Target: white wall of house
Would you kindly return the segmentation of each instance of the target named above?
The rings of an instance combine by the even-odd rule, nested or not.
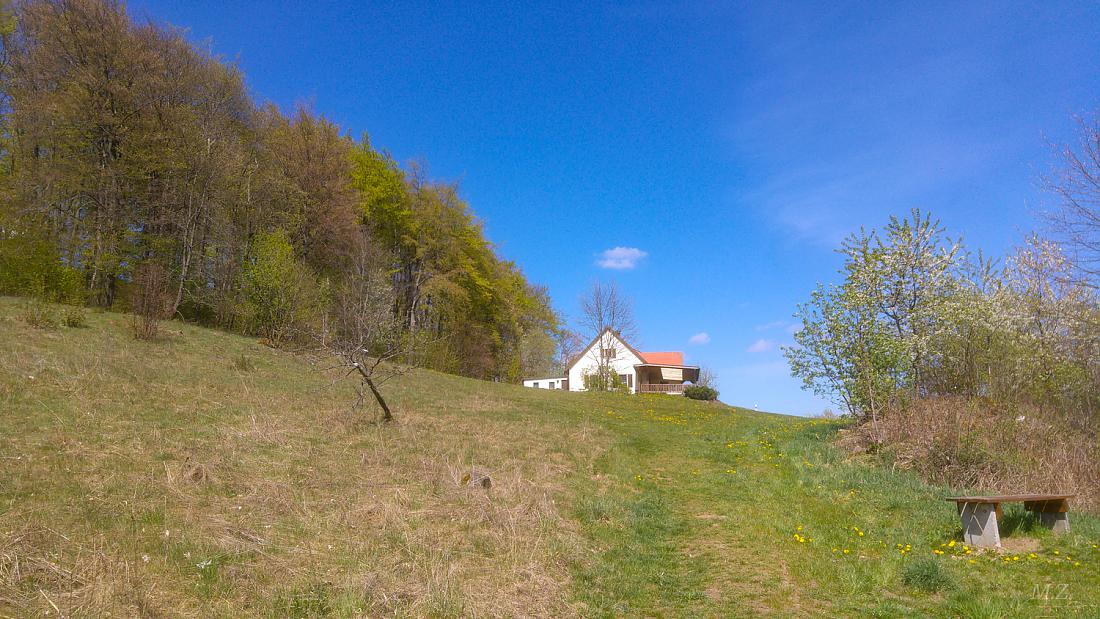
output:
[[[547,389],[562,389],[565,381],[565,377],[554,377],[552,378],[528,379],[523,380],[523,386],[528,387]]]
[[[614,353],[607,365],[620,375],[629,386],[631,394],[635,392],[637,385],[637,376],[634,366],[643,362],[620,338],[610,331],[605,331],[602,337],[602,347],[597,339],[581,356],[579,360],[568,371],[569,387],[570,391],[584,391],[584,376],[596,372],[600,366],[600,358],[601,350]]]

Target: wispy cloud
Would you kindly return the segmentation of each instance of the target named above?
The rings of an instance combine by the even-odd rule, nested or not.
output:
[[[754,328],[755,331],[765,331],[782,328],[787,326],[789,322],[782,320],[774,321],[757,325]]]
[[[689,344],[696,345],[704,345],[710,343],[710,337],[708,333],[704,332],[701,332],[694,335],[689,338]]]
[[[1020,43],[1004,33],[1014,31],[983,18],[978,8],[951,8],[952,20],[939,11],[903,10],[881,5],[883,19],[873,28],[848,29],[842,45],[825,33],[849,20],[843,11],[826,11],[812,19],[792,19],[780,23],[765,11],[747,13],[744,43],[762,63],[756,78],[741,82],[743,107],[732,109],[727,134],[735,154],[762,172],[758,183],[740,181],[732,192],[738,205],[749,207],[793,242],[806,241],[833,249],[861,224],[879,225],[887,212],[904,212],[914,205],[929,205],[973,186],[982,173],[1010,164],[1024,144],[1034,144],[1034,129],[1025,123],[983,122],[991,112],[973,104],[984,76],[998,70],[998,62]],[[926,33],[932,23],[950,23],[930,39]],[[977,23],[984,24],[981,36],[968,36]],[[903,127],[896,122],[900,114],[907,118]],[[913,54],[916,48],[927,49],[927,53]],[[874,54],[859,53],[867,49],[879,50]]]
[[[636,267],[638,262],[647,256],[647,252],[637,248],[631,247],[622,247],[620,246],[605,250],[601,253],[597,263],[601,268],[620,270],[632,269]]]
[[[761,353],[769,351],[775,348],[776,344],[774,341],[766,339],[758,339],[747,348],[745,352],[752,353]]]

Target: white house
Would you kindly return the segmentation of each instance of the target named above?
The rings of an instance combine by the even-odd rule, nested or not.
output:
[[[529,387],[585,391],[585,376],[597,374],[602,367],[618,375],[621,382],[628,387],[631,393],[661,393],[682,394],[686,382],[696,382],[699,377],[699,366],[683,365],[683,352],[640,352],[628,344],[617,332],[607,329],[587,346],[570,364],[564,377],[533,379],[524,380],[523,385]]]

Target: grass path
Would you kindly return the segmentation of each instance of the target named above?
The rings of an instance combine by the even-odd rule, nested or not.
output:
[[[163,340],[144,344],[128,337],[124,315],[92,313],[87,328],[32,329],[20,318],[24,301],[0,300],[0,617],[49,616],[487,617],[516,616],[673,617],[808,616],[1100,616],[1100,520],[1074,512],[1071,535],[1053,538],[1013,508],[1006,515],[1008,553],[966,553],[947,489],[930,487],[908,473],[889,471],[870,459],[850,459],[829,444],[839,424],[771,415],[673,397],[578,394],[532,390],[421,371],[388,387],[399,422],[380,428],[349,408],[352,388],[301,357],[263,347],[252,339],[171,323]],[[471,468],[493,475],[491,491],[461,485]]]
[[[908,474],[888,471],[870,462],[850,460],[828,444],[839,424],[820,420],[794,420],[737,410],[699,408],[685,403],[677,413],[657,412],[654,408],[626,411],[633,401],[604,411],[605,424],[618,437],[615,445],[595,464],[595,481],[588,481],[579,496],[576,514],[588,536],[602,549],[597,560],[579,570],[575,589],[595,616],[745,616],[762,614],[808,616],[914,616],[1006,617],[1024,614],[1092,617],[1100,615],[1100,529],[1096,519],[1075,513],[1073,534],[1057,538],[1038,528],[1016,505],[1005,516],[1011,533],[1005,554],[984,553],[964,547],[953,505],[943,500],[949,490],[930,487]]]

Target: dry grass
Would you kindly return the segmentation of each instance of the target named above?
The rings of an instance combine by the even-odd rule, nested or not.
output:
[[[165,321],[155,341],[134,340],[123,315],[91,313],[86,328],[36,329],[22,320],[23,301],[0,299],[0,617],[87,617],[333,617],[808,616],[1013,616],[1041,611],[1034,597],[1036,583],[1064,582],[1075,600],[1091,599],[1100,581],[1100,521],[1077,512],[1070,536],[1035,535],[1031,560],[1007,568],[993,556],[971,565],[951,556],[938,559],[960,586],[947,595],[915,592],[898,579],[914,556],[893,550],[899,542],[927,556],[953,539],[959,522],[944,489],[843,454],[829,445],[839,422],[797,420],[675,398],[563,393],[482,382],[420,371],[385,386],[397,423],[377,426],[372,411],[351,411],[356,389],[322,369],[331,363],[275,350],[250,339]],[[909,431],[915,447],[942,434],[915,418]],[[956,449],[934,447],[959,459],[973,441],[960,432]],[[985,421],[976,416],[961,425],[973,434]],[[463,481],[490,475],[491,487]],[[850,545],[858,552],[842,555],[830,549]],[[902,462],[931,462],[899,452]],[[807,543],[791,539],[804,527]],[[853,526],[869,532],[856,540]]]
[[[1001,493],[1040,492],[1061,492],[1076,493],[1075,507],[1094,510],[1100,508],[1100,441],[1097,436],[1075,431],[1059,420],[1038,410],[1015,408],[1011,410],[999,409],[979,400],[956,398],[923,399],[907,409],[892,413],[880,422],[878,431],[886,450],[898,467],[915,469],[931,482],[953,487]],[[872,428],[868,425],[851,429],[843,440],[850,448],[867,449],[872,443]]]
[[[0,409],[0,457],[6,468],[0,491],[0,614],[83,616],[313,616],[571,616],[568,563],[577,551],[579,536],[558,506],[569,474],[601,447],[598,433],[583,423],[568,430],[541,417],[533,406],[493,394],[504,387],[423,372],[391,388],[398,422],[384,426],[369,423],[369,415],[350,411],[353,389],[303,360],[237,337],[174,324],[154,343],[126,338],[125,317],[109,314],[91,315],[88,329],[61,332],[36,330],[2,311],[0,329],[15,336],[0,340]],[[492,476],[490,490],[460,483],[474,469]],[[234,361],[246,356],[254,370]]]

